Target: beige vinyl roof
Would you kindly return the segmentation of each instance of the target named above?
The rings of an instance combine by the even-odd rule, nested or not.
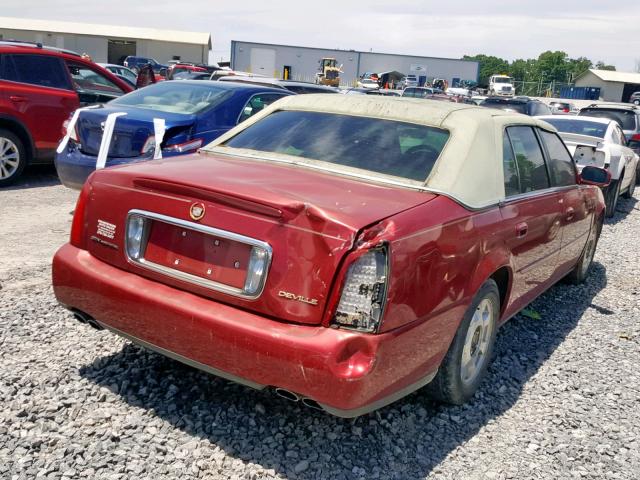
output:
[[[110,37],[128,39],[142,39],[169,42],[211,46],[210,33],[202,32],[191,32],[150,28],[144,28],[83,23],[7,17],[0,17],[0,28],[5,29],[57,33],[64,33],[84,35]]]
[[[627,83],[640,84],[640,73],[624,72],[604,70],[590,69],[588,71],[595,75],[603,81],[623,83]],[[584,73],[578,77],[579,78],[585,75]]]
[[[534,125],[555,133],[556,129],[547,123],[525,115],[495,109],[441,101],[393,97],[308,94],[284,97],[215,140],[203,149],[213,152],[253,157],[258,159],[281,161],[351,176],[359,176],[387,183],[432,191],[448,195],[467,207],[480,208],[495,204],[504,199],[503,155],[502,151],[504,127],[512,125]],[[428,178],[423,182],[419,182],[387,176],[367,171],[365,175],[355,175],[352,169],[333,164],[283,155],[225,148],[219,146],[237,134],[277,110],[293,110],[326,112],[338,114],[362,116],[393,120],[446,129],[450,132],[450,137]]]

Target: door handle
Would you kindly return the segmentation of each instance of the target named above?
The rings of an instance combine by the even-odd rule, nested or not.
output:
[[[528,231],[528,225],[525,221],[516,225],[516,234],[517,238],[520,238],[525,237]]]
[[[14,102],[18,103],[27,101],[27,98],[23,96],[16,95],[12,95],[8,98],[13,102]]]
[[[572,207],[568,207],[566,211],[566,219],[567,221],[571,221],[574,217],[575,211]]]

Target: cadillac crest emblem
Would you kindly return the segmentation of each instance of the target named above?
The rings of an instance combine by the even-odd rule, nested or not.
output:
[[[204,204],[200,203],[195,203],[191,205],[190,210],[190,216],[194,221],[198,221],[204,217],[205,213],[205,208]]]

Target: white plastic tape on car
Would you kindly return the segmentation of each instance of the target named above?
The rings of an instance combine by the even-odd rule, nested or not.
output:
[[[77,121],[81,112],[84,111],[100,107],[102,105],[93,105],[91,106],[85,107],[75,110],[67,126],[65,135],[58,146],[56,150],[58,154],[62,153],[66,147],[73,131],[74,131]]]
[[[125,112],[116,112],[108,115],[104,123],[104,129],[96,163],[96,170],[105,168],[107,158],[116,121],[118,117],[126,115],[128,114]]]
[[[161,145],[163,141],[164,135],[166,130],[165,119],[161,118],[154,118],[153,121],[154,126],[155,144],[155,149],[153,158],[158,159],[162,158],[162,152]]]

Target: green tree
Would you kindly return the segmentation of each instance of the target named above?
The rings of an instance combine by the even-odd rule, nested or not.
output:
[[[540,54],[536,63],[536,72],[534,80],[541,80],[544,82],[556,81],[557,82],[567,82],[568,56],[565,52],[559,51],[547,51]]]
[[[464,55],[462,59],[464,60],[477,61],[480,63],[479,80],[479,86],[488,87],[489,78],[495,74],[507,73],[509,70],[509,63],[508,61],[498,57],[479,54],[474,56]]]
[[[576,59],[568,59],[568,69],[569,77],[568,81],[573,82],[580,75],[590,69],[594,67],[592,61],[585,57],[580,57]]]
[[[602,70],[616,71],[616,67],[613,65],[608,65],[604,63],[604,62],[600,60],[595,65],[595,69]]]

